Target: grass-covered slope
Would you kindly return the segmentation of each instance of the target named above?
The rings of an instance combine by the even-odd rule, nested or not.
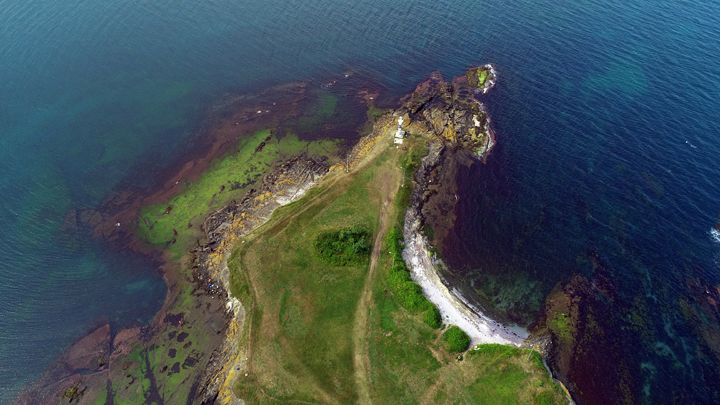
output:
[[[251,185],[267,172],[272,165],[280,159],[289,157],[304,152],[317,156],[333,155],[337,147],[337,142],[333,140],[326,140],[306,142],[291,134],[278,137],[269,130],[263,130],[241,139],[236,150],[218,160],[196,180],[182,184],[182,190],[169,201],[144,207],[140,215],[138,230],[141,237],[150,243],[156,245],[167,244],[169,251],[177,257],[197,235],[193,228],[198,230],[201,222],[210,212],[245,194]]]
[[[247,311],[244,335],[239,343],[247,347],[247,362],[234,387],[235,394],[249,403],[319,402],[324,403],[482,403],[501,404],[566,402],[563,392],[548,375],[537,352],[507,346],[488,345],[469,351],[458,360],[458,354],[448,351],[442,337],[443,330],[428,320],[428,308],[418,290],[397,286],[410,280],[397,275],[405,268],[397,265],[397,244],[402,242],[397,234],[388,236],[390,230],[399,226],[409,187],[404,168],[412,169],[408,162],[408,152],[401,149],[388,149],[359,171],[348,174],[335,173],[304,198],[276,212],[271,221],[242,242],[230,261],[232,293],[242,301]],[[326,260],[316,245],[318,239],[344,229],[367,229],[371,234],[372,247],[368,259],[337,262]],[[335,243],[341,239],[354,241],[358,238],[334,238]]]
[[[315,245],[318,238],[348,227],[365,229],[374,234],[377,229],[383,194],[378,178],[392,168],[386,155],[376,164],[352,178],[346,177],[277,212],[273,220],[260,231],[255,238],[247,241],[230,260],[233,291],[249,310],[250,361],[248,377],[241,377],[236,388],[240,396],[250,401],[315,401],[345,403],[356,400],[354,378],[352,337],[353,318],[367,272],[368,260],[355,260],[338,264],[327,260]]]
[[[200,294],[187,277],[180,276],[172,286],[167,317],[159,325],[155,334],[148,343],[136,343],[109,377],[113,404],[160,403],[161,398],[165,403],[186,403],[191,396],[196,379],[207,365],[210,352],[220,342],[224,319],[224,302]],[[337,148],[337,140],[302,141],[292,134],[279,137],[265,129],[241,138],[236,149],[214,161],[208,170],[192,181],[179,185],[178,193],[167,202],[145,207],[141,212],[138,228],[139,235],[147,242],[165,248],[171,262],[182,275],[192,270],[181,261],[188,249],[200,235],[200,225],[212,211],[224,206],[234,199],[242,198],[278,161],[305,153],[315,156],[333,156]],[[106,388],[103,382],[97,403],[104,403]],[[90,391],[88,398],[99,394]]]

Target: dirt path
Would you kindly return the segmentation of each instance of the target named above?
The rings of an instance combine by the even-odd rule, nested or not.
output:
[[[353,357],[358,397],[358,402],[362,404],[368,404],[372,403],[370,392],[370,373],[369,344],[369,311],[372,306],[372,288],[383,246],[383,242],[393,220],[393,201],[400,184],[400,177],[399,168],[386,166],[384,175],[379,178],[378,190],[382,198],[382,206],[379,218],[378,232],[374,241],[368,272],[355,314],[353,333],[353,341],[354,353]],[[391,164],[396,163],[392,159]]]
[[[376,187],[383,198],[382,210],[379,219],[379,230],[374,245],[370,266],[356,315],[353,337],[354,346],[357,352],[354,356],[355,370],[361,370],[362,381],[357,383],[361,402],[370,403],[369,388],[369,359],[367,355],[367,341],[368,307],[371,303],[371,281],[382,246],[382,241],[391,221],[392,199],[399,187],[400,171],[392,160],[394,166],[384,167],[385,175]],[[342,194],[355,175],[388,148],[386,143],[370,141],[371,145],[354,164],[348,173],[332,173],[313,188],[318,192],[314,195],[305,197],[302,206],[289,214],[262,224],[245,236],[246,248],[256,241],[260,234],[278,232],[294,220],[312,208]],[[254,356],[256,338],[252,322],[248,322],[248,339],[244,346],[245,358],[242,372],[253,373],[255,365]],[[252,271],[246,271],[245,273],[252,298],[246,314],[246,321],[254,317],[257,304],[263,300],[256,289],[257,282]],[[337,402],[333,397],[319,386],[315,386],[323,402],[330,403]],[[265,398],[274,399],[263,391]],[[241,261],[243,268],[245,263]]]
[[[331,198],[335,197],[343,191],[344,187],[337,187],[341,181],[348,181],[346,176],[334,178],[327,184],[327,189],[306,201],[301,208],[297,210],[290,215],[283,217],[278,221],[265,228],[269,224],[266,223],[259,227],[264,229],[259,233],[255,230],[250,234],[246,240],[248,243],[247,249],[253,243],[257,242],[257,237],[264,232],[276,232],[285,227],[292,221],[315,206],[324,202]],[[245,348],[245,366],[243,372],[254,374],[255,370],[254,353],[254,345],[258,338],[253,327],[253,322],[248,322],[248,338]],[[252,316],[257,316],[254,311],[265,296],[258,293],[256,287],[258,283],[253,272],[247,270],[243,270],[246,275],[250,292],[252,297],[248,314],[245,319],[250,320]],[[316,392],[321,398],[323,403],[337,403],[337,400],[329,393],[321,388],[319,384],[315,384]],[[261,388],[258,390],[264,397],[273,402],[280,402],[280,400],[274,397]],[[249,266],[245,266],[244,259],[240,262],[243,267],[250,268]]]
[[[300,216],[319,204],[325,203],[343,193],[352,179],[348,174],[342,173],[326,179],[321,186],[322,190],[317,194],[306,199],[301,207],[290,214],[282,217],[274,222],[265,223],[246,236],[247,247],[256,242],[258,236],[263,233],[268,232],[278,232]],[[249,321],[248,326],[248,334],[249,338],[245,347],[245,354],[246,360],[243,372],[254,373],[254,345],[257,338],[254,334],[253,323]],[[258,293],[256,289],[257,282],[252,271],[245,271],[252,298],[248,314],[253,314],[256,307],[262,300],[263,296]],[[321,388],[319,384],[315,384],[316,391],[324,403],[337,403],[337,401],[332,395]],[[260,390],[263,396],[272,401],[275,399],[263,390]],[[251,319],[247,315],[245,319]],[[244,261],[241,265],[245,266]]]

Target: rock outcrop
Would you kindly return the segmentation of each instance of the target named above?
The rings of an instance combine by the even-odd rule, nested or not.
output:
[[[491,127],[491,121],[484,104],[480,101],[483,95],[496,83],[496,73],[491,64],[469,69],[466,74],[448,82],[438,73],[433,73],[429,79],[419,84],[412,93],[405,97],[401,108],[396,111],[405,124],[404,128],[411,136],[418,135],[429,137],[431,142],[439,145],[437,156],[431,161],[426,159],[423,165],[423,183],[416,188],[421,202],[417,207],[422,229],[430,244],[439,248],[456,221],[455,208],[458,201],[456,176],[460,165],[470,165],[478,161],[485,161],[495,144],[495,135]],[[484,80],[481,84],[477,78],[480,72],[484,72]]]
[[[484,105],[478,98],[492,87],[490,83],[494,84],[495,74],[481,88],[468,82],[468,76],[472,77],[471,73],[456,78],[451,82],[446,81],[438,72],[432,74],[430,78],[417,86],[413,93],[403,99],[403,107],[397,111],[403,117],[403,121],[407,123],[406,128],[409,133],[431,134],[451,144],[459,146],[466,150],[472,151],[478,158],[485,158],[494,145],[494,134],[491,127],[489,116]]]
[[[411,200],[405,216],[404,230],[405,248],[403,255],[414,279],[421,287],[424,293],[439,309],[445,323],[459,325],[470,337],[473,343],[500,343],[521,345],[528,333],[520,328],[505,326],[487,317],[458,291],[448,284],[443,277],[446,267],[433,251],[432,242],[443,235],[455,223],[454,208],[457,201],[455,178],[458,164],[471,164],[479,159],[485,160],[494,145],[494,136],[487,111],[479,99],[494,83],[495,74],[490,65],[483,67],[470,69],[467,74],[447,83],[437,72],[417,87],[414,92],[403,100],[403,107],[396,112],[401,118],[409,135],[421,135],[430,139],[429,153],[422,160],[414,176]],[[486,77],[479,83],[477,76],[481,70]]]

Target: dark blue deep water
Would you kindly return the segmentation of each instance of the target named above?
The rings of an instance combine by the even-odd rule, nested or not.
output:
[[[543,293],[575,272],[589,273],[588,251],[597,252],[618,292],[617,303],[638,303],[651,334],[627,354],[638,369],[639,397],[651,401],[670,401],[673,390],[697,391],[700,396],[719,390],[702,373],[703,364],[717,366],[718,359],[699,349],[705,343],[695,318],[683,317],[680,303],[693,297],[688,278],[713,286],[720,282],[720,242],[709,233],[720,215],[720,3],[711,1],[583,0],[570,2],[486,0],[257,1],[227,0],[194,1],[0,0],[0,319],[0,402],[7,402],[79,336],[105,319],[119,326],[146,322],[161,305],[165,290],[152,262],[92,240],[72,219],[74,210],[93,208],[123,183],[148,187],[153,174],[181,153],[210,106],[228,92],[252,91],[272,84],[335,74],[350,68],[367,73],[394,94],[403,94],[433,70],[456,76],[472,63],[495,62],[501,81],[488,100],[501,145],[486,168],[467,169],[453,263],[466,272],[468,283],[499,268],[524,274],[527,301],[541,303]]]

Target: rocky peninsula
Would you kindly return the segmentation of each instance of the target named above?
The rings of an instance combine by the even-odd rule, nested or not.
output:
[[[469,69],[466,74],[448,82],[436,72],[391,110],[376,107],[377,92],[367,85],[341,91],[351,107],[361,105],[365,124],[352,126],[360,136],[349,150],[337,147],[343,141],[297,137],[302,134],[342,127],[332,117],[340,96],[331,89],[345,84],[341,78],[322,83],[318,92],[308,85],[295,85],[240,102],[213,127],[217,142],[208,142],[204,156],[169,176],[162,191],[148,197],[125,194],[109,202],[112,208],[79,214],[96,225],[98,234],[145,251],[161,251],[169,292],[163,309],[149,327],[117,332],[105,325],[76,344],[45,379],[21,397],[23,403],[181,403],[226,404],[271,402],[380,403],[393,399],[427,402],[472,401],[485,394],[512,402],[566,401],[566,393],[547,373],[540,353],[523,343],[528,332],[492,321],[445,282],[437,270],[442,264],[429,242],[425,221],[432,215],[438,224],[443,200],[455,198],[436,184],[457,159],[486,160],[496,141],[486,109],[478,99],[495,85],[498,74],[490,64]],[[230,134],[242,134],[236,147]],[[223,154],[223,147],[237,152]],[[290,88],[287,97],[277,96]]]

